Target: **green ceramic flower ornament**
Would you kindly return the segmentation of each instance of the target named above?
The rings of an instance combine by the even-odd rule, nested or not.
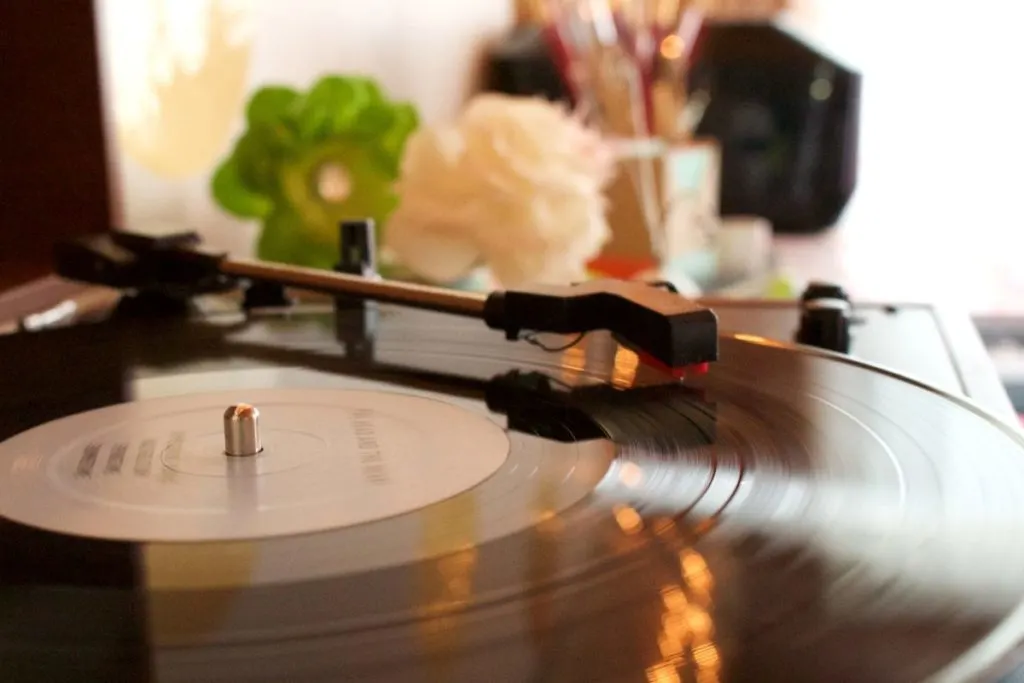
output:
[[[325,76],[305,94],[286,87],[264,87],[253,94],[246,108],[246,128],[229,155],[218,167],[212,179],[212,193],[216,202],[226,211],[238,217],[260,219],[262,227],[257,246],[258,258],[320,268],[331,268],[338,258],[338,224],[343,219],[372,217],[380,227],[398,203],[394,188],[406,139],[419,123],[416,111],[410,104],[388,101],[374,82],[365,78]]]

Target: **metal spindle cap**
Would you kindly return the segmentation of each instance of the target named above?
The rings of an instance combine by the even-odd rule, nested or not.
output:
[[[230,456],[253,456],[258,454],[262,449],[259,427],[259,410],[254,406],[247,404],[241,403],[229,407],[224,414],[225,453]]]

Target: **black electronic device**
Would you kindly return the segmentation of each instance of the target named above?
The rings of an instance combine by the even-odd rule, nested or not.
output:
[[[723,215],[756,215],[768,219],[777,233],[813,233],[834,225],[851,197],[857,180],[861,75],[780,26],[769,23],[722,23],[706,26],[686,83],[692,97],[701,94],[708,102],[695,134],[715,139],[722,145],[722,163],[720,204]]]

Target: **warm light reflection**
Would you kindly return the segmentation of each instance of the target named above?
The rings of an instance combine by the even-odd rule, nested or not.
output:
[[[694,635],[696,640],[700,640],[710,638],[713,634],[713,623],[709,615],[703,608],[691,605],[685,611],[684,617],[688,630]]]
[[[717,668],[720,664],[720,659],[718,651],[713,643],[707,642],[694,648],[693,653],[694,660],[698,668],[705,669]]]
[[[643,479],[643,473],[640,467],[634,463],[630,462],[625,462],[620,465],[619,477],[620,481],[626,486],[631,488],[635,488],[639,486]]]
[[[474,495],[459,495],[430,507],[424,518],[422,545],[424,557],[437,559],[421,563],[417,630],[424,648],[430,655],[430,665],[433,677],[442,680],[449,676],[462,643],[463,633],[463,612],[473,599],[473,581],[478,559],[475,522],[477,518],[476,503]]]
[[[261,558],[259,547],[251,541],[229,541],[214,543],[141,543],[141,576],[145,580],[144,590],[149,639],[155,646],[166,647],[188,646],[206,642],[230,618],[238,592],[252,585]]]
[[[714,584],[712,575],[704,557],[693,549],[683,549],[678,555],[682,581],[680,585],[670,584],[662,587],[661,596],[664,607],[661,620],[661,629],[656,641],[663,660],[647,668],[646,675],[649,682],[682,681],[681,671],[692,669],[693,675],[699,683],[718,683],[721,666],[721,657],[717,645],[712,641],[715,631],[714,622],[709,610],[712,603],[711,591]]]
[[[526,558],[527,584],[534,586],[548,585],[557,572],[564,547],[563,534],[566,520],[558,514],[559,482],[554,478],[542,477],[537,481],[530,507],[534,514],[536,534],[530,536]],[[546,647],[548,636],[558,619],[551,591],[530,591],[527,601],[527,613],[530,633],[534,646],[539,649]]]
[[[673,537],[676,530],[675,523],[671,518],[665,517],[657,517],[651,522],[651,526],[655,533],[661,536]]]
[[[680,58],[683,54],[685,47],[685,42],[679,35],[669,35],[660,43],[660,53],[662,57],[668,60],[674,60]]]
[[[741,333],[743,334],[735,334],[734,337],[739,340],[754,343],[762,344],[769,343],[773,342],[767,338],[761,336],[750,334]]]
[[[564,529],[564,519],[554,510],[549,509],[541,512],[536,516],[535,527],[539,533],[550,535],[561,533]]]
[[[751,334],[747,334],[736,334],[732,335],[735,339],[751,343],[778,348],[783,348],[787,347],[787,343],[778,340]]]
[[[622,530],[627,534],[634,535],[643,530],[643,522],[641,517],[637,511],[633,508],[628,506],[616,506],[614,510],[614,514],[616,521]]]
[[[647,678],[650,683],[680,683],[681,679],[675,667],[668,664],[660,664],[647,669]]]
[[[436,567],[437,574],[434,584],[435,595],[421,607],[421,634],[426,638],[432,640],[434,648],[441,651],[449,651],[453,644],[451,640],[456,630],[456,625],[461,613],[470,601],[472,593],[472,578],[477,560],[476,547],[470,546],[438,561]]]
[[[659,649],[665,662],[681,662],[683,653],[683,640],[675,633],[670,630],[666,624],[663,632],[659,637],[658,641]]]
[[[688,602],[684,593],[680,587],[675,585],[670,585],[662,588],[661,593],[664,604],[667,610],[677,613],[684,609]]]
[[[615,387],[626,388],[634,386],[637,371],[639,364],[639,357],[637,353],[624,347],[619,346],[616,351],[614,361],[611,382]]]
[[[682,574],[688,586],[694,591],[706,596],[709,596],[713,587],[713,578],[703,557],[692,550],[680,552],[680,565]]]
[[[560,362],[560,371],[562,381],[571,385],[585,369],[586,365],[586,355],[584,345],[580,344],[568,347],[562,352]]]

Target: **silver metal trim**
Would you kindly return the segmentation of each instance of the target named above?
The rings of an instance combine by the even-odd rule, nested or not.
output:
[[[243,403],[228,407],[223,416],[225,447],[224,451],[226,455],[234,457],[250,457],[258,454],[263,450],[259,429],[259,410],[254,406]]]

